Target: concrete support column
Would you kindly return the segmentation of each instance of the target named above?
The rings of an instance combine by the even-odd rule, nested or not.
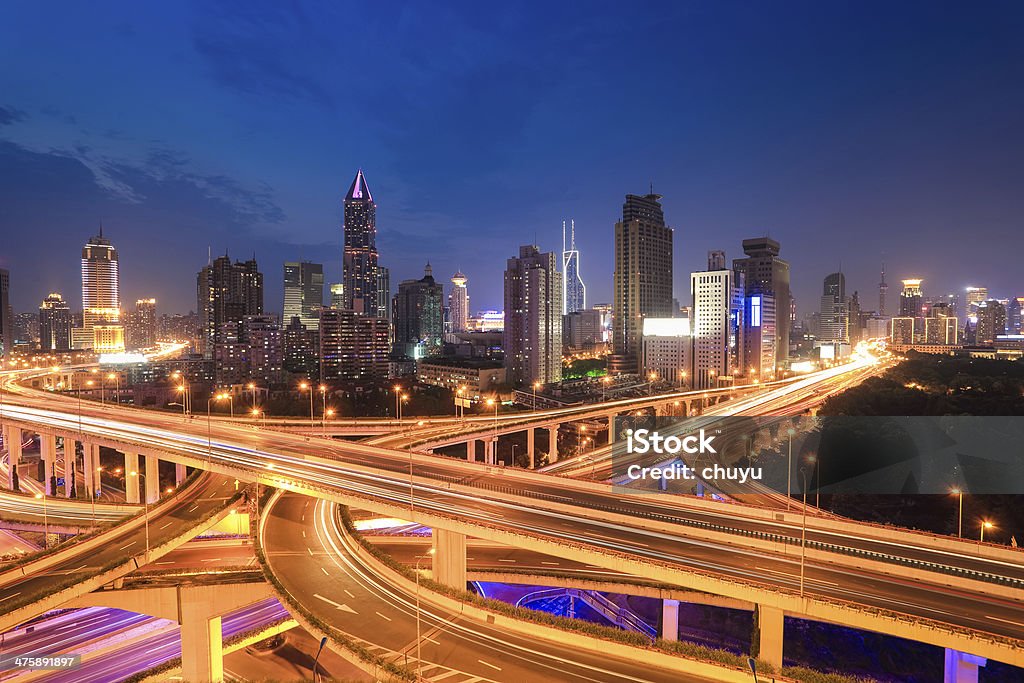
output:
[[[14,477],[18,464],[20,464],[22,453],[22,431],[19,427],[8,425],[4,427],[4,441],[5,447],[8,453],[8,469],[7,484],[10,489],[14,490]]]
[[[494,438],[489,438],[485,440],[485,464],[490,465],[496,465],[496,454],[497,440]]]
[[[182,662],[182,678],[187,681],[198,683],[220,683],[223,679],[223,649],[222,620],[219,615],[211,615],[208,607],[200,592],[194,592],[183,588],[180,592],[180,610]]]
[[[159,459],[155,456],[145,455],[145,499],[147,503],[154,503],[158,501],[160,496],[159,467]]]
[[[978,669],[986,665],[988,659],[981,657],[946,648],[944,660],[944,674],[943,683],[977,683],[979,679]]]
[[[476,462],[477,439],[468,439],[467,442],[467,462]]]
[[[558,456],[557,438],[560,425],[553,425],[548,428],[549,434],[548,459],[549,464],[557,462]]]
[[[531,470],[535,468],[536,464],[535,453],[535,429],[531,427],[526,431],[527,435],[527,443],[526,447],[529,464],[528,466]]]
[[[440,583],[462,590],[466,589],[467,558],[466,553],[466,535],[441,529],[433,528],[432,533],[433,546],[435,551],[433,559],[433,578]]]
[[[97,444],[90,444],[88,448],[91,460],[90,464],[93,474],[94,494],[99,495],[102,491],[102,479],[100,455],[100,446]]]
[[[48,496],[52,496],[56,494],[54,485],[55,479],[56,443],[56,439],[55,435],[40,434],[40,448],[41,458],[44,464],[43,474],[44,480],[44,490]]]
[[[88,498],[92,496],[95,490],[96,468],[98,465],[93,463],[92,452],[92,445],[87,442],[80,441],[83,455],[83,485]]]
[[[608,443],[610,444],[614,442],[617,437],[617,433],[616,426],[615,422],[617,415],[616,413],[610,413],[608,416]]]
[[[777,669],[781,669],[783,660],[784,628],[784,613],[780,608],[759,605],[757,614],[759,635],[759,658]]]
[[[180,486],[185,480],[187,476],[187,469],[185,465],[179,463],[175,463],[175,487]]]
[[[65,481],[64,487],[65,491],[65,496],[69,498],[72,496],[72,487],[73,481],[76,486],[80,484],[77,480],[76,472],[77,468],[77,459],[74,440],[64,436],[63,442],[64,477]]]
[[[662,639],[669,641],[677,641],[679,628],[679,601],[674,599],[663,599],[662,612]]]
[[[124,468],[125,482],[126,502],[136,504],[140,502],[139,487],[139,458],[138,453],[132,452],[124,452]]]

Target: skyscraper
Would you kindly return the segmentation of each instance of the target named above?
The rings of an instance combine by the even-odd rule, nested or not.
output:
[[[424,277],[418,280],[405,280],[399,284],[398,291],[393,300],[394,350],[396,354],[415,359],[438,355],[441,350],[443,338],[443,286],[435,281],[429,262],[425,268]]]
[[[570,220],[570,241],[566,244],[566,224],[563,220],[563,250],[562,255],[563,277],[563,313],[567,314],[586,309],[586,289],[580,273],[580,255],[575,245],[575,237],[574,220]]]
[[[469,299],[467,287],[468,278],[461,271],[454,274],[451,279],[452,287],[449,294],[449,316],[453,333],[466,331],[469,313]]]
[[[744,239],[741,246],[747,257],[733,260],[733,269],[743,271],[747,298],[756,295],[762,296],[763,313],[771,307],[772,329],[776,339],[772,344],[775,356],[771,365],[782,366],[788,358],[791,329],[791,311],[790,268],[788,262],[779,258],[780,243],[768,237]],[[762,326],[759,332],[764,332],[766,328]],[[769,322],[763,315],[762,321]]]
[[[0,269],[0,358],[6,359],[10,358],[13,348],[13,316],[9,301],[10,278],[9,273],[6,269]]]
[[[978,320],[978,310],[981,304],[989,299],[987,287],[969,286],[965,288],[965,303],[963,315],[965,320],[970,321],[976,325]]]
[[[137,299],[134,311],[128,313],[125,334],[127,346],[133,349],[139,349],[152,347],[156,344],[157,329],[156,298]]]
[[[344,285],[341,283],[335,283],[330,285],[330,307],[337,309],[344,309],[345,307]],[[290,324],[290,320],[286,320],[286,324]]]
[[[622,220],[615,224],[615,253],[613,323],[613,355],[610,360],[610,370],[614,373],[636,373],[641,366],[643,321],[644,317],[667,318],[673,315],[672,293],[673,271],[673,230],[666,226],[660,201],[661,195],[652,193],[644,196],[627,194],[623,206]]]
[[[503,338],[508,382],[519,385],[529,385],[534,382],[549,383],[561,380],[562,326],[562,274],[558,271],[555,253],[541,253],[536,245],[520,246],[518,257],[508,259],[504,279],[505,324]]]
[[[318,329],[319,323],[318,310],[323,307],[324,286],[323,265],[300,260],[300,262],[285,262],[284,267],[284,293],[283,320],[287,323],[297,316],[306,328],[312,330]]]
[[[691,285],[693,350],[691,356],[691,385],[695,390],[717,386],[719,378],[735,375],[744,367],[744,353],[743,330],[745,278],[743,270],[725,268],[724,251],[709,252],[707,271],[691,273]]]
[[[344,236],[343,279],[346,308],[362,314],[378,315],[378,255],[375,243],[376,232],[375,215],[376,206],[371,195],[361,169],[359,169],[344,200],[344,213],[343,226]]]
[[[378,265],[377,270],[377,304],[375,316],[390,321],[391,317],[391,305],[390,272],[388,268]]]
[[[879,284],[879,308],[878,313],[879,317],[885,317],[886,313],[886,302],[888,286],[885,277],[885,265],[883,261],[881,273],[881,280]]]
[[[845,292],[845,277],[841,271],[828,275],[824,280],[823,291],[820,308],[820,338],[824,341],[849,343],[849,315],[848,302]]]
[[[216,345],[226,338],[225,326],[239,329],[247,315],[259,315],[263,313],[263,274],[259,272],[255,259],[235,263],[225,254],[203,268],[197,275],[197,303],[200,316],[201,335],[200,346],[204,357],[213,358]]]
[[[40,335],[40,352],[65,352],[71,349],[72,314],[68,304],[59,293],[51,293],[43,301],[39,309]]]
[[[124,350],[123,329],[119,334],[117,329],[121,324],[121,316],[119,292],[119,261],[117,251],[104,236],[101,225],[98,236],[90,238],[82,249],[81,268],[83,311],[82,343],[98,352],[118,352]],[[96,327],[103,328],[97,332]]]
[[[995,299],[988,299],[978,306],[977,313],[976,344],[981,345],[993,345],[997,336],[1006,334],[1006,307],[999,301]]]
[[[903,288],[900,296],[900,317],[923,317],[921,280],[920,278],[902,280],[902,284]]]

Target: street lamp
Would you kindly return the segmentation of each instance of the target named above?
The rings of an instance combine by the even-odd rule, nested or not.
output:
[[[680,382],[681,388],[685,388],[686,383],[687,373],[685,370],[680,370]]]
[[[815,507],[820,509],[820,476],[821,464],[816,453],[810,453],[806,459],[808,464],[813,465],[815,470],[816,489],[815,502]]]
[[[48,521],[48,516],[47,512],[45,488],[43,492],[35,494],[35,499],[42,499],[43,503],[44,519],[44,547],[49,548]]]
[[[308,381],[303,381],[298,385],[301,393],[303,391],[309,390],[310,396],[309,395],[310,403],[310,422],[311,428],[315,428],[314,409],[314,399],[312,386]]]
[[[802,518],[801,545],[800,580],[800,596],[802,599],[804,595],[805,577],[806,539],[807,485],[807,475],[805,467],[801,467],[799,471],[802,478],[803,503]]]
[[[601,379],[602,387],[602,403],[604,403],[606,399],[606,389],[611,380],[611,378],[606,375]]]
[[[587,429],[586,425],[582,423],[578,425],[577,442],[577,454],[578,456],[582,454],[583,434]]]
[[[958,496],[958,538],[962,538],[963,512],[963,490],[959,488],[952,488],[951,493]]]
[[[994,524],[988,520],[982,520],[980,524],[979,549],[984,540],[984,538],[986,529],[990,529],[994,528]]]
[[[227,394],[221,393],[217,393],[208,398],[208,462],[212,465],[212,433],[211,410],[212,402],[222,400],[227,397]]]
[[[791,493],[792,471],[792,441],[796,431],[792,428],[788,428],[787,433],[789,438],[788,455],[787,480],[787,510],[789,510],[791,505]]]
[[[421,620],[420,597],[420,563],[424,556],[420,556],[417,560],[416,567],[416,629],[417,633],[416,642],[416,656],[417,660],[416,677],[420,681],[420,672],[422,667],[421,650]],[[427,556],[433,556],[436,552],[435,548],[430,548],[427,552]],[[436,571],[433,575],[436,576]]]
[[[106,379],[113,379],[115,382],[115,401],[118,405],[120,403],[119,374],[113,373],[109,373],[106,375]]]
[[[460,418],[460,419],[464,418],[464,407],[462,398],[461,398],[465,390],[465,387],[460,385],[457,389],[455,397],[455,409],[456,417]]]
[[[402,388],[400,385],[396,385],[392,388],[395,394],[396,408],[395,414],[397,419],[401,424],[401,392]]]
[[[537,411],[537,391],[541,384],[539,381],[535,381],[532,383],[533,395],[533,403],[532,407],[533,411]]]
[[[652,372],[648,374],[649,384],[649,395],[653,395],[653,383],[657,378],[657,372]]]
[[[318,387],[319,392],[321,393],[322,401],[322,423],[323,435],[326,436],[326,413],[327,409],[326,404],[326,396],[327,388],[325,384],[320,384]]]
[[[336,411],[332,408],[325,408],[323,414],[322,422],[323,428],[323,435],[326,439],[327,435],[326,424],[326,419],[329,417],[333,417]]]
[[[251,405],[254,409],[256,406],[256,393],[257,385],[253,382],[248,382],[247,387],[251,392]]]

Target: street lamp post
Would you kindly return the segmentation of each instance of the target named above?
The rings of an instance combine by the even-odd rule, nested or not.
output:
[[[48,515],[47,510],[45,489],[40,493],[35,494],[35,498],[42,499],[44,516],[44,548],[49,548],[48,519]]]
[[[310,406],[310,422],[311,428],[315,428],[313,387],[308,381],[304,381],[299,384],[300,391],[304,391],[309,390]]]
[[[417,661],[416,670],[416,681],[421,680],[420,673],[422,668],[421,649],[421,644],[422,640],[421,633],[420,585],[420,566],[423,556],[421,556],[417,559],[416,568],[416,656]],[[432,557],[435,553],[435,548],[430,548],[426,553]],[[436,571],[433,575],[436,576]]]
[[[816,492],[815,499],[815,507],[820,509],[820,477],[821,463],[817,454],[812,453],[807,456],[807,463],[813,465],[815,469]]]
[[[962,538],[963,514],[963,490],[959,488],[954,488],[951,492],[958,496],[958,538]]]
[[[602,384],[602,403],[606,402],[606,391],[608,383],[611,381],[607,375],[602,378],[601,382]]]
[[[208,463],[212,464],[212,427],[211,410],[212,402],[222,400],[226,395],[222,393],[212,395],[208,399]]]
[[[327,387],[323,384],[320,384],[318,389],[321,394],[322,400],[322,426],[323,436],[326,437],[326,417],[327,413],[326,400]]]
[[[254,408],[256,407],[256,393],[257,385],[253,382],[248,382],[247,387],[251,392],[251,407]]]
[[[792,441],[796,431],[792,428],[788,428],[787,433],[789,438],[788,455],[787,480],[787,510],[789,510],[791,505],[791,493],[792,471]]]
[[[455,396],[455,409],[456,417],[460,419],[464,419],[464,407],[462,397],[465,390],[465,386],[458,386]]]
[[[799,587],[800,593],[800,597],[804,598],[805,578],[806,544],[807,495],[807,475],[805,467],[800,467],[800,473],[802,480],[803,502],[801,540],[800,581]]]
[[[532,383],[533,395],[533,402],[532,407],[533,411],[537,411],[537,391],[541,384],[539,381],[535,381]]]
[[[992,522],[988,520],[982,520],[980,524],[979,549],[984,542],[984,538],[986,529],[991,529],[995,527]]]
[[[396,408],[395,414],[400,426],[401,422],[401,389],[402,389],[400,385],[395,385],[393,388],[395,394]]]

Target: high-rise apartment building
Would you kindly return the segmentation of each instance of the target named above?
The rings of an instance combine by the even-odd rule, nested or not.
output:
[[[253,259],[243,262],[233,262],[225,254],[203,268],[197,275],[197,304],[200,317],[201,336],[200,347],[205,358],[213,358],[216,345],[224,339],[225,324],[239,329],[246,316],[263,314],[263,274],[259,272],[257,262]]]
[[[429,262],[425,268],[424,277],[418,280],[405,280],[399,284],[398,291],[393,300],[394,350],[396,354],[415,359],[439,355],[442,349],[444,324],[443,311],[443,286],[435,281]]]
[[[50,293],[43,301],[39,309],[40,339],[40,352],[66,352],[71,350],[72,313],[68,304],[59,293]]]
[[[129,311],[126,317],[125,334],[127,347],[133,349],[149,348],[155,346],[157,337],[157,315],[155,298],[137,299],[134,311]]]
[[[902,289],[900,297],[900,317],[922,317],[923,311],[922,280],[918,278],[902,280]]]
[[[344,200],[343,232],[344,236],[343,276],[345,307],[358,313],[369,315],[379,315],[378,278],[378,255],[375,242],[376,236],[375,204],[360,168]]]
[[[125,351],[123,330],[117,330],[121,325],[119,278],[119,260],[116,248],[105,238],[101,226],[99,235],[89,239],[82,250],[81,271],[83,310],[83,330],[79,338],[83,348],[93,348],[96,352],[113,353]],[[104,328],[96,331],[96,327]]]
[[[946,345],[956,345],[959,340],[958,320],[953,306],[946,302],[934,303],[930,308],[928,317],[924,319],[924,340],[925,344]]]
[[[508,259],[504,279],[505,326],[503,335],[507,381],[517,385],[530,385],[535,382],[546,384],[560,381],[562,365],[562,274],[558,272],[556,255],[549,252],[541,253],[536,245],[520,246],[518,257]]]
[[[823,341],[849,343],[849,310],[845,287],[845,277],[841,271],[829,275],[824,279],[823,288],[823,294],[820,301],[820,323],[819,338]]]
[[[610,371],[617,374],[638,372],[642,362],[642,320],[647,317],[665,318],[673,316],[673,230],[666,225],[659,195],[652,193],[643,196],[627,194],[623,206],[622,220],[615,224],[615,253],[613,319],[613,354],[610,360]]]
[[[322,312],[319,339],[320,379],[327,382],[362,383],[384,380],[388,377],[389,355],[389,340],[388,321],[381,317],[359,314],[351,310],[326,309]]]
[[[770,307],[771,325],[775,339],[772,345],[775,355],[773,361],[764,367],[774,366],[781,367],[789,357],[789,343],[791,331],[791,320],[790,313],[792,301],[790,285],[790,268],[788,262],[779,257],[780,243],[768,237],[744,239],[741,245],[746,257],[733,260],[733,269],[743,271],[745,281],[745,294],[747,298],[757,295],[761,297],[763,314]],[[765,327],[758,329],[759,348],[763,348],[766,341],[764,337]],[[763,315],[761,320],[768,322]]]
[[[13,329],[13,315],[9,301],[10,297],[10,277],[9,272],[5,269],[0,269],[0,358],[5,359],[9,359],[13,350],[13,342],[14,338]]]
[[[692,347],[692,338],[689,319],[684,317],[672,318],[645,318],[643,327],[644,371],[649,377],[652,372],[655,379],[683,387],[689,384],[691,367],[690,358]]]
[[[969,320],[976,325],[979,306],[989,298],[987,287],[969,286],[965,288],[965,303],[963,315],[965,320]]]
[[[467,287],[468,278],[461,271],[455,273],[451,279],[452,286],[449,295],[449,316],[452,333],[464,332],[467,330],[469,314],[469,297]]]
[[[739,373],[744,366],[744,353],[743,331],[745,276],[743,271],[725,268],[724,252],[709,252],[708,270],[691,273],[691,285],[693,350],[691,356],[690,384],[695,390],[717,386],[722,379]]]
[[[378,265],[377,270],[377,301],[376,316],[391,321],[391,298],[390,271],[388,268]]]
[[[777,346],[780,342],[777,332],[779,321],[776,301],[772,294],[753,291],[747,286],[747,293],[744,297],[743,324],[741,337],[743,346],[741,374],[745,376],[749,382],[755,381],[770,381],[775,379],[777,371]]]
[[[980,345],[993,345],[997,336],[1006,334],[1006,308],[1003,303],[995,299],[989,299],[978,305],[977,314],[976,343]]]
[[[591,349],[602,342],[601,311],[592,310],[580,310],[565,314],[563,318],[562,339],[564,348],[568,350],[581,351]]]
[[[324,286],[323,264],[300,261],[298,262],[284,262],[284,293],[283,320],[287,323],[297,316],[307,329],[316,330],[319,324],[319,309],[323,308]]]
[[[580,255],[575,244],[575,235],[574,220],[570,220],[569,242],[566,241],[566,224],[563,220],[563,249],[562,256],[563,278],[563,312],[567,314],[586,309],[586,289],[580,273]]]
[[[248,379],[263,384],[276,384],[283,380],[285,352],[284,333],[275,315],[250,315],[245,317],[242,324],[242,337],[247,347]]]
[[[1024,297],[1011,297],[1007,309],[1007,333],[1016,335],[1021,334],[1024,329]]]
[[[309,330],[298,320],[293,318],[284,326],[283,333],[284,357],[283,366],[285,371],[306,378],[319,378],[319,349],[318,332]],[[332,310],[341,310],[336,307]],[[323,319],[323,310],[320,317]]]

